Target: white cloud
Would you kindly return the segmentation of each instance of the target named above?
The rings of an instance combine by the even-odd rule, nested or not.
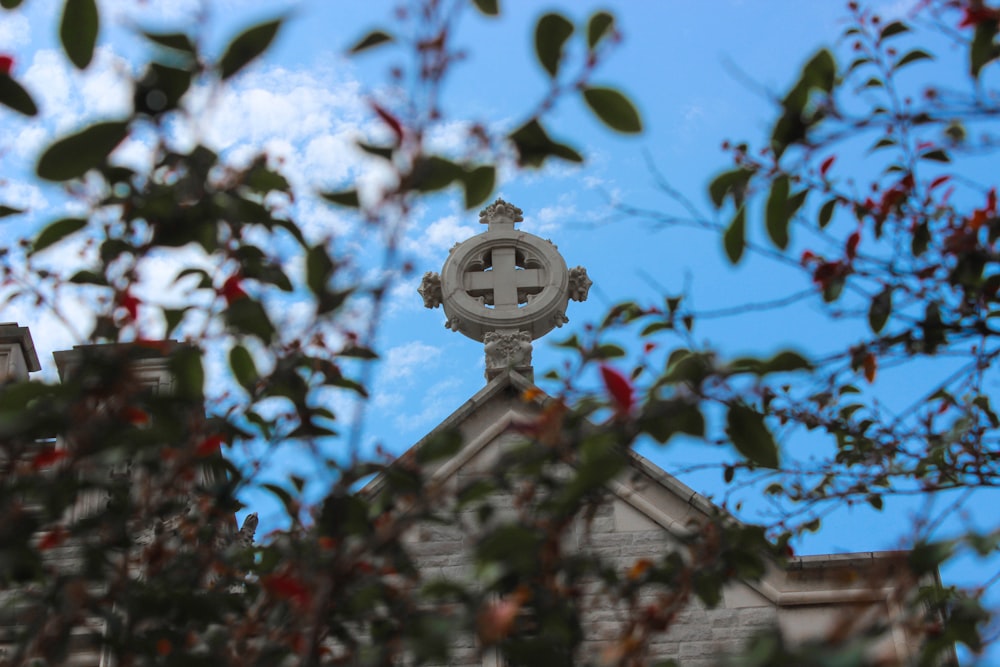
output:
[[[25,46],[31,42],[31,28],[28,20],[22,11],[3,11],[3,21],[0,21],[0,44],[2,44],[5,52],[13,52],[20,48]]]
[[[382,367],[382,374],[385,379],[398,379],[410,377],[419,368],[426,370],[433,367],[442,352],[439,348],[433,347],[417,341],[413,341],[390,349],[386,352]]]
[[[550,233],[560,228],[564,222],[578,220],[580,216],[574,204],[568,204],[564,201],[558,204],[541,208],[533,215],[525,215],[525,221],[520,227],[526,231],[536,234],[543,234]],[[565,196],[560,199],[565,200]]]
[[[34,212],[44,211],[48,204],[39,187],[31,183],[16,181],[5,181],[0,186],[0,203],[9,206]]]
[[[412,232],[406,243],[406,249],[420,256],[428,258],[437,258],[441,256],[443,250],[448,250],[457,243],[465,240],[474,235],[477,231],[472,225],[462,222],[458,215],[448,215],[434,221],[425,227],[420,225],[414,225]]]

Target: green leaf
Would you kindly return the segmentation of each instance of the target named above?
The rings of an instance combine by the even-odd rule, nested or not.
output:
[[[169,33],[162,33],[142,32],[144,37],[158,45],[194,56],[197,52],[193,42],[187,34],[179,32]]]
[[[645,337],[662,330],[672,330],[675,326],[670,322],[661,321],[657,322],[654,322],[643,328],[640,334],[641,337]]]
[[[548,157],[557,157],[571,162],[582,163],[584,159],[577,151],[570,147],[553,141],[546,132],[537,119],[532,119],[509,135],[510,139],[517,149],[519,166],[536,168],[540,167]]]
[[[739,168],[718,174],[711,182],[708,189],[713,205],[717,208],[721,208],[727,196],[732,196],[734,203],[738,208],[742,204],[747,184],[754,172],[745,168]]]
[[[23,209],[19,209],[11,207],[4,205],[0,205],[0,218],[8,217],[8,216],[20,214],[26,211]]]
[[[974,78],[978,78],[980,70],[989,62],[1000,55],[994,45],[993,40],[998,30],[998,25],[996,21],[985,20],[977,23],[969,54],[970,72]]]
[[[261,55],[268,47],[276,36],[278,30],[282,23],[282,19],[276,19],[253,27],[243,32],[230,42],[219,62],[219,73],[223,80],[230,78],[251,61]]]
[[[343,357],[348,357],[366,360],[374,360],[379,358],[378,354],[370,348],[358,345],[349,345],[341,350],[338,354]]]
[[[729,370],[733,373],[751,373],[761,376],[773,373],[791,372],[799,370],[809,370],[813,368],[811,362],[798,353],[786,350],[779,353],[770,359],[764,360],[751,357],[735,358],[729,365]]]
[[[703,382],[705,378],[713,372],[712,359],[711,355],[693,352],[683,349],[679,349],[672,352],[668,360],[666,373],[657,381],[662,384],[689,383],[696,386]]]
[[[22,4],[22,0],[0,0],[0,7],[10,10],[18,7]]]
[[[924,59],[933,60],[933,56],[927,52],[920,49],[914,49],[902,56],[894,65],[894,69],[898,69],[908,64]]]
[[[911,29],[908,26],[899,21],[893,21],[885,26],[881,31],[879,36],[879,40],[884,40],[890,37],[907,32]]]
[[[38,110],[37,106],[28,92],[16,81],[6,73],[0,73],[0,103],[26,116],[31,117],[37,115]]]
[[[820,229],[824,229],[831,222],[833,214],[836,208],[838,201],[835,197],[824,203],[820,210],[818,218],[818,225]]]
[[[247,175],[243,183],[258,193],[266,194],[273,191],[288,192],[291,188],[287,179],[281,174],[268,168],[262,159]]]
[[[727,413],[727,421],[726,432],[739,453],[753,463],[766,468],[777,468],[779,464],[779,458],[777,446],[772,435],[766,426],[762,415],[753,409],[745,405],[737,403],[731,405]]]
[[[941,149],[935,149],[921,154],[919,158],[945,163],[950,163],[951,159],[945,151]]]
[[[845,76],[853,71],[857,68],[868,63],[872,62],[872,59],[867,57],[859,57],[852,61],[845,72]]]
[[[230,367],[236,379],[242,387],[252,394],[257,382],[259,378],[259,374],[254,361],[249,351],[243,345],[235,345],[231,350],[229,356]]]
[[[923,221],[914,228],[911,244],[911,251],[916,258],[926,252],[930,242],[930,234],[928,222]]]
[[[583,91],[583,95],[587,104],[603,123],[612,129],[624,133],[637,133],[642,131],[642,124],[638,113],[628,98],[618,91],[610,88],[587,87]]]
[[[431,192],[443,189],[464,176],[463,170],[455,163],[439,156],[431,156],[419,160],[413,167],[411,187],[419,192]]]
[[[985,395],[980,395],[973,399],[973,404],[979,408],[988,418],[992,427],[997,428],[1000,424],[1000,419],[992,408],[991,406],[989,397]]]
[[[64,181],[81,177],[88,171],[101,165],[106,159],[108,155],[128,134],[128,123],[123,121],[98,123],[57,141],[44,152],[37,165],[36,172],[40,178],[53,181]]]
[[[877,334],[883,329],[892,311],[892,288],[888,286],[872,299],[868,314],[868,321],[873,332]]]
[[[79,69],[84,69],[91,63],[99,29],[99,17],[97,5],[95,0],[64,0],[63,12],[60,23],[60,37],[63,48],[70,61]]]
[[[597,45],[612,29],[614,25],[614,19],[613,15],[605,11],[596,11],[588,20],[587,32],[588,48],[592,51]]]
[[[32,244],[32,253],[38,252],[54,244],[68,236],[84,228],[87,224],[87,220],[82,218],[65,218],[53,222],[40,232]]]
[[[391,162],[394,150],[391,146],[377,146],[358,141],[357,146],[365,152],[389,161]]]
[[[555,13],[547,13],[540,18],[536,26],[535,35],[535,44],[536,54],[539,62],[552,78],[557,75],[562,57],[564,44],[574,31],[573,24],[562,15]]]
[[[172,355],[169,361],[169,367],[176,381],[176,394],[179,399],[199,400],[203,398],[204,386],[204,372],[200,350],[196,347],[186,346],[177,349]]]
[[[613,344],[606,343],[598,346],[593,352],[593,358],[601,360],[620,358],[626,356],[625,350],[620,346]]]
[[[789,179],[785,174],[778,177],[773,181],[766,207],[766,226],[769,237],[778,248],[783,250],[788,247],[789,239],[788,229],[790,221],[788,213]]]
[[[173,333],[180,324],[188,308],[172,309],[164,307],[163,312],[166,328],[166,336],[168,337],[173,334]]]
[[[667,443],[674,435],[682,433],[697,437],[705,436],[705,419],[697,405],[682,399],[672,399],[663,401],[655,401],[647,404],[638,420],[639,428],[647,433],[661,444]]]
[[[373,30],[366,35],[348,50],[350,54],[356,54],[371,48],[394,41],[393,35],[381,30]]]
[[[316,245],[308,250],[306,258],[306,283],[312,292],[318,296],[325,294],[327,290],[327,283],[334,270],[335,266],[328,253],[322,245]]]
[[[812,363],[800,354],[795,352],[786,350],[779,353],[770,359],[764,362],[762,366],[762,373],[770,373],[791,372],[799,370],[809,370],[813,368]]]
[[[93,271],[85,270],[80,270],[70,277],[69,282],[76,284],[84,284],[109,285],[106,277]]]
[[[491,165],[484,165],[471,169],[467,169],[463,178],[465,195],[464,205],[466,209],[471,209],[480,205],[488,199],[495,186],[496,169]]]
[[[881,139],[874,144],[869,150],[869,152],[873,152],[881,148],[894,146],[897,145],[897,141],[891,138],[886,137]]]
[[[797,192],[790,195],[787,201],[787,214],[790,219],[794,217],[804,204],[810,192],[809,188],[805,188]]]
[[[744,251],[745,243],[745,206],[740,206],[728,228],[725,231],[723,239],[725,252],[731,264],[736,265],[741,259]]]
[[[320,196],[330,202],[343,206],[354,208],[359,208],[360,204],[357,191],[355,190],[348,190],[337,192],[321,192]]]
[[[137,84],[133,98],[134,107],[137,113],[143,113],[154,116],[177,108],[180,100],[190,87],[193,75],[191,70],[171,67],[155,62],[150,64]]]
[[[822,49],[813,56],[803,69],[801,80],[811,88],[817,88],[827,93],[832,92],[836,77],[836,64],[832,53],[827,49]]]
[[[274,326],[263,307],[258,301],[248,297],[244,297],[236,300],[229,304],[225,312],[225,319],[230,328],[237,333],[254,335],[266,343],[270,342],[276,333]]]
[[[474,4],[479,11],[485,15],[490,16],[497,16],[499,13],[498,0],[473,0]]]

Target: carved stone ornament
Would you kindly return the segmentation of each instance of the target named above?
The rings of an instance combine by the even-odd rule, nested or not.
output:
[[[587,298],[591,282],[582,266],[570,271],[555,245],[535,235],[516,229],[515,224],[524,220],[521,209],[500,198],[480,213],[480,222],[488,226],[486,231],[460,243],[451,249],[439,276],[431,271],[425,274],[418,290],[429,309],[443,304],[446,320],[445,327],[487,344],[487,368],[530,367],[531,342],[567,322],[566,311],[569,299],[581,301]]]
[[[486,333],[484,337],[487,371],[495,369],[503,369],[517,367],[529,367],[531,363],[532,344],[530,334],[524,331],[492,331]]]
[[[593,283],[588,277],[586,269],[580,265],[569,270],[568,284],[569,290],[569,298],[575,301],[582,302],[588,298],[589,290]]]
[[[443,299],[441,281],[440,275],[435,272],[426,272],[422,278],[421,284],[417,291],[423,299],[425,308],[434,309],[441,305]]]

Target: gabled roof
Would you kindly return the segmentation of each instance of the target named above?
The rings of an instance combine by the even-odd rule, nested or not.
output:
[[[727,585],[725,606],[732,608],[769,606],[777,608],[779,624],[794,637],[814,636],[839,610],[845,614],[859,614],[859,604],[869,609],[876,619],[884,620],[882,615],[896,616],[901,596],[906,593],[897,587],[902,578],[892,576],[906,571],[905,551],[875,551],[859,553],[814,555],[794,558],[784,565],[775,561],[760,580]],[[494,460],[490,448],[499,456],[500,444],[514,436],[523,437],[524,426],[530,425],[553,399],[513,369],[498,375],[401,456],[412,457],[427,443],[448,432],[458,432],[463,440],[460,450],[450,458],[432,464],[424,470],[429,478],[442,485],[466,466]],[[685,535],[721,511],[709,500],[645,458],[629,450],[629,468],[608,484],[621,512],[638,525],[661,528],[677,538]],[[898,657],[913,655],[920,640],[896,627],[880,648]],[[361,492],[376,495],[383,484],[383,477],[374,478]]]

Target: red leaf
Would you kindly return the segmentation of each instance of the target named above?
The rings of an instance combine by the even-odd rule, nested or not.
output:
[[[995,22],[1000,21],[1000,9],[994,9],[986,7],[974,8],[969,8],[963,9],[964,13],[958,25],[959,28],[970,27],[986,22]]]
[[[600,367],[600,372],[606,388],[609,394],[615,403],[618,415],[628,415],[631,410],[634,403],[633,387],[627,378],[618,371],[607,365],[602,364]]]
[[[38,549],[42,551],[48,550],[56,547],[64,542],[68,535],[66,529],[59,527],[42,536],[38,543]]]
[[[822,177],[826,176],[827,172],[834,162],[837,156],[830,156],[824,160],[821,164],[819,172]]]
[[[404,134],[402,126],[398,119],[376,103],[372,102],[371,104],[372,108],[381,119],[390,127],[397,138],[397,141],[401,142]]]
[[[643,349],[644,349],[644,353],[648,353],[647,354],[656,348],[656,343],[650,342],[646,342]]]
[[[128,406],[123,409],[122,416],[127,422],[133,425],[144,425],[150,423],[150,415],[145,411],[136,407]]]
[[[14,61],[13,57],[9,55],[4,54],[0,56],[0,73],[9,75],[12,70],[14,65]]]
[[[813,276],[813,280],[824,289],[828,287],[834,280],[845,275],[845,265],[840,261],[834,262],[823,262],[816,267]]]
[[[239,275],[233,275],[226,280],[221,288],[220,292],[225,299],[228,305],[240,299],[248,297],[241,284]]]
[[[864,360],[864,374],[866,379],[869,383],[873,383],[875,379],[877,370],[877,360],[874,354],[868,353]]]
[[[992,215],[996,215],[997,211],[997,191],[995,186],[988,192],[987,199],[986,212]]]
[[[302,583],[300,579],[289,574],[272,574],[266,575],[262,578],[262,585],[267,592],[274,596],[287,599],[298,605],[305,606],[309,603],[311,596],[309,589]]]
[[[48,447],[39,452],[32,461],[32,467],[36,470],[49,467],[53,465],[64,458],[69,455],[65,449],[57,449],[53,447]]]
[[[932,190],[946,182],[950,179],[950,175],[944,175],[936,178],[932,181],[928,187],[929,190]]]
[[[140,300],[133,295],[127,290],[121,294],[120,304],[127,312],[130,320],[136,320],[138,315],[138,308],[140,304]]]
[[[817,259],[817,256],[813,252],[809,250],[804,250],[800,258],[800,264],[805,265]]]
[[[200,457],[205,457],[210,456],[218,452],[224,442],[224,438],[219,433],[206,438],[197,445],[195,451],[196,455]]]
[[[859,231],[856,231],[850,235],[846,243],[846,255],[849,260],[853,260],[856,256],[857,248],[861,237]]]

